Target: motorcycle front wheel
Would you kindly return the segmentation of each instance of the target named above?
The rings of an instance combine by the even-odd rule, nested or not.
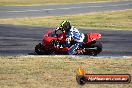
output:
[[[39,55],[43,55],[44,53],[44,49],[43,51],[42,44],[40,43],[36,45],[35,48],[35,52]]]

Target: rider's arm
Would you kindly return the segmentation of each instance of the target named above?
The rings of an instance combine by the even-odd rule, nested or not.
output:
[[[55,31],[61,30],[61,27],[57,27],[56,29],[55,27]]]
[[[66,37],[65,44],[63,44],[63,47],[69,47],[70,45],[70,44],[72,37],[71,32],[69,32]]]

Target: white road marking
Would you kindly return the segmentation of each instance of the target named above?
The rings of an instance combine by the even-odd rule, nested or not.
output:
[[[63,58],[61,57],[66,58],[70,58],[68,57],[75,59],[76,59],[89,58],[87,59],[91,58],[95,59],[98,58],[114,58],[118,59],[122,58],[131,59],[132,57],[132,56],[87,56],[83,55],[85,56],[81,55],[83,56],[75,55],[22,55],[22,57],[48,57],[46,58],[51,57]]]
[[[132,3],[127,3],[129,4],[123,4],[113,5],[109,5],[105,6],[107,5],[103,6],[86,6],[78,7],[74,7],[62,8],[48,9],[44,9],[36,10],[32,10],[28,9],[30,10],[17,11],[18,10],[14,11],[3,11],[6,12],[11,12],[15,13],[20,12],[35,12],[48,11],[59,10],[63,10],[76,9],[89,8],[95,8],[99,7],[97,8],[102,7],[112,7],[116,6],[114,7],[119,6],[132,5]]]

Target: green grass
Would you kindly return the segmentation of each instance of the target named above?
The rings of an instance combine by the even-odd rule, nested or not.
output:
[[[80,88],[81,86],[77,84],[75,79],[76,73],[76,71],[81,64],[85,70],[86,69],[88,74],[128,74],[132,75],[132,60],[131,56],[130,58],[82,58],[66,57],[68,56],[62,57],[56,57],[48,56],[50,57],[36,56],[13,56],[9,57],[0,57],[0,88]],[[84,88],[109,88],[130,88],[132,85],[132,83],[128,84],[87,84],[82,87]]]
[[[0,6],[11,6],[16,5],[14,6],[27,5],[37,5],[42,4],[40,5],[44,4],[42,5],[53,4],[67,4],[80,3],[94,2],[98,2],[102,1],[100,2],[105,1],[105,2],[108,1],[127,1],[125,0],[0,0]]]
[[[64,20],[69,20],[74,27],[75,25],[78,29],[79,27],[82,28],[89,28],[106,29],[119,29],[128,30],[132,30],[132,10],[123,10],[125,11],[121,11],[105,12],[98,12],[86,14],[71,15],[63,16],[56,16],[40,17],[35,17],[17,18],[1,19],[0,20],[0,24],[7,24],[20,25],[24,25],[41,26],[45,26],[54,27],[59,26],[60,23]]]

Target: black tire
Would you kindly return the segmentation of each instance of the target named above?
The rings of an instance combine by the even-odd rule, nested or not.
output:
[[[92,43],[87,47],[90,48],[95,48],[97,49],[92,49],[86,50],[85,54],[93,56],[95,56],[101,52],[102,52],[102,43],[99,41],[94,41],[94,43]]]
[[[42,44],[40,43],[36,45],[35,48],[35,52],[39,55],[43,55],[44,53],[44,49],[43,51]]]

